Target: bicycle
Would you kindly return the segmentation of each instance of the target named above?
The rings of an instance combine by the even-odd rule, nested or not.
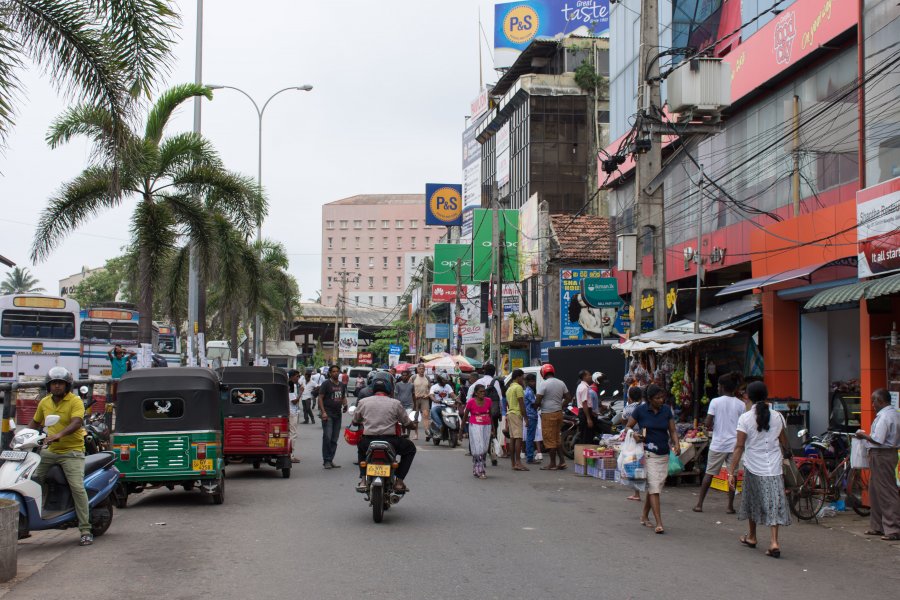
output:
[[[829,431],[819,437],[814,437],[805,447],[816,450],[815,456],[794,457],[803,482],[799,488],[789,490],[790,510],[800,520],[810,520],[816,517],[826,501],[834,502],[840,500],[842,493],[846,495],[846,504],[859,515],[864,517],[870,514],[867,495],[869,479],[869,469],[851,468],[849,453],[837,462],[833,469],[829,469],[824,454],[831,446],[835,436],[846,437],[848,442],[851,435],[839,432]],[[808,431],[802,429],[797,436],[804,437]]]

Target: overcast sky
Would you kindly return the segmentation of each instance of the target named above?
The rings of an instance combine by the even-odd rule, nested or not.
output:
[[[284,242],[290,254],[292,274],[298,279],[304,299],[314,296],[320,281],[321,204],[360,193],[424,193],[425,182],[459,182],[461,178],[461,135],[470,100],[478,94],[478,11],[480,6],[484,31],[492,45],[493,2],[489,0],[257,0],[205,0],[203,73],[205,82],[240,87],[261,103],[272,93],[286,86],[312,84],[313,92],[287,92],[274,99],[265,113],[263,132],[263,183],[271,203],[263,235]],[[105,213],[65,240],[46,262],[31,266],[28,255],[38,217],[60,184],[76,175],[88,163],[89,147],[81,140],[51,151],[43,141],[49,122],[68,105],[35,67],[21,74],[24,88],[15,126],[0,159],[0,254],[30,268],[48,292],[56,293],[59,279],[80,271],[82,266],[99,267],[128,243],[128,221],[136,200],[130,198],[118,209]],[[213,102],[203,102],[203,133],[215,143],[228,168],[255,176],[257,160],[257,117],[248,100],[232,90],[217,90]],[[166,85],[193,81],[196,14],[196,1],[181,0],[182,24],[175,65]],[[192,126],[192,105],[187,105],[170,124],[169,132],[189,131]],[[485,82],[495,81],[490,56],[483,41]]]

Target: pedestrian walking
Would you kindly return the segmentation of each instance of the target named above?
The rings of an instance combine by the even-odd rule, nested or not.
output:
[[[882,540],[889,541],[900,540],[900,497],[897,492],[896,477],[898,462],[898,449],[900,449],[900,412],[892,406],[889,392],[882,388],[874,391],[871,396],[873,411],[876,415],[871,428],[871,434],[867,434],[862,430],[856,431],[856,437],[866,441],[870,473],[869,487],[870,525],[867,535],[880,535]]]
[[[541,468],[541,470],[563,470],[567,468],[561,444],[561,428],[563,420],[563,410],[571,401],[571,396],[565,383],[555,377],[555,371],[552,365],[546,364],[541,367],[541,374],[544,380],[538,387],[535,405],[540,409],[543,434],[543,445],[550,458],[550,464]]]
[[[300,408],[300,400],[303,390],[303,385],[301,382],[301,373],[297,370],[292,369],[288,371],[289,379],[289,432],[292,450],[291,455],[291,463],[300,463],[299,455],[298,434],[300,419],[302,412]]]
[[[536,457],[536,438],[540,422],[540,417],[539,412],[535,405],[536,401],[536,373],[527,373],[525,377],[524,401],[526,421],[525,422],[525,456],[527,464],[536,464],[539,462]]]
[[[401,375],[399,381],[395,384],[394,391],[394,396],[401,404],[406,411],[415,410],[414,405],[414,385],[410,380],[410,371],[404,371]],[[417,431],[416,434],[416,438],[412,438],[417,440]]]
[[[318,405],[323,431],[322,451],[323,463],[323,468],[328,469],[340,468],[340,464],[336,466],[333,462],[341,432],[341,425],[342,413],[347,411],[346,385],[340,382],[340,366],[332,365],[329,369],[329,378],[320,387],[318,398]]]
[[[521,455],[524,435],[522,431],[528,420],[525,408],[524,397],[524,372],[520,369],[515,369],[511,375],[511,381],[506,393],[507,407],[506,422],[510,440],[509,454],[511,461],[513,471],[526,471],[530,470],[521,463]]]
[[[315,424],[315,419],[312,407],[312,403],[317,401],[319,389],[321,385],[325,381],[325,377],[317,371],[307,369],[303,382],[303,390],[301,396],[301,403],[303,414],[303,424]]]
[[[754,549],[757,544],[757,524],[770,527],[771,539],[766,555],[780,559],[779,527],[790,525],[791,521],[783,477],[782,457],[788,451],[788,442],[785,431],[785,422],[782,414],[772,410],[767,400],[768,391],[764,383],[756,381],[747,385],[747,395],[754,405],[750,410],[742,414],[738,421],[735,449],[728,470],[730,488],[736,487],[737,472],[743,459],[743,486],[738,519],[748,519],[748,532],[739,539],[740,543]]]
[[[732,375],[726,374],[720,377],[718,383],[719,396],[710,402],[706,419],[706,430],[712,432],[712,438],[709,448],[706,472],[702,482],[697,504],[693,509],[694,512],[702,512],[705,499],[714,477],[719,474],[723,466],[730,463],[734,450],[737,434],[737,424],[740,417],[747,409],[744,401],[735,396],[738,383]],[[735,490],[729,487],[726,514],[735,514],[734,504]]]
[[[596,427],[596,413],[594,405],[595,400],[599,406],[599,399],[597,394],[592,388],[592,376],[590,372],[586,370],[582,370],[578,372],[579,383],[576,389],[576,403],[578,408],[579,430],[580,443],[585,444],[591,444],[597,434]]]
[[[431,383],[425,373],[425,368],[424,363],[419,363],[416,368],[416,374],[412,380],[414,388],[414,402],[415,408],[421,415],[421,420],[427,436],[430,429],[430,393]],[[415,430],[415,439],[418,439],[418,424]]]
[[[480,384],[476,384],[473,389],[473,397],[467,401],[462,417],[464,422],[469,422],[469,444],[473,465],[473,476],[482,479],[486,479],[485,465],[486,455],[489,449],[493,434],[490,414],[491,402],[485,397],[485,387]]]
[[[627,396],[626,404],[623,409],[621,422],[627,423],[633,414],[634,410],[638,407],[643,400],[644,396],[644,389],[636,385],[629,388]],[[640,491],[643,484],[639,482],[632,483],[634,491],[626,500],[641,501]],[[637,434],[637,424],[633,429]]]
[[[661,515],[660,495],[668,475],[669,452],[671,447],[677,454],[680,445],[675,427],[674,414],[669,406],[665,404],[666,394],[665,389],[651,383],[644,392],[648,401],[635,408],[626,425],[626,430],[638,424],[641,434],[635,434],[635,441],[644,442],[646,465],[647,491],[640,522],[648,527],[653,526],[648,519],[651,509],[655,520],[655,533],[661,534],[665,533]]]

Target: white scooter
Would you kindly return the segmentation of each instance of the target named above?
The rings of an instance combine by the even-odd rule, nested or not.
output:
[[[65,475],[59,466],[50,467],[45,477],[48,494],[44,499],[41,484],[31,479],[41,462],[40,451],[47,434],[28,428],[23,428],[12,439],[12,449],[0,452],[0,498],[17,501],[19,508],[18,538],[28,537],[33,530],[60,529],[77,526],[77,520],[74,505]],[[93,536],[99,536],[106,532],[113,518],[113,506],[111,494],[119,480],[119,473],[115,466],[116,458],[113,452],[102,452],[85,457],[85,487],[88,494]],[[45,420],[45,428],[54,425],[59,421],[59,415],[48,415]]]
[[[443,398],[440,410],[441,419],[444,424],[439,430],[433,420],[429,425],[429,436],[434,445],[438,446],[442,440],[447,440],[451,448],[455,448],[459,444],[460,424],[461,424],[460,417],[457,407],[457,401],[452,398]]]

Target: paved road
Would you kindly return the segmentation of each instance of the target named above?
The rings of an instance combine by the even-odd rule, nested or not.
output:
[[[560,472],[513,473],[506,464],[489,470],[489,480],[475,480],[463,451],[421,445],[409,481],[413,491],[376,526],[365,502],[355,491],[354,451],[342,442],[337,459],[344,468],[323,472],[318,459],[319,427],[301,427],[303,460],[288,481],[273,469],[229,466],[225,505],[211,507],[196,493],[160,491],[132,497],[128,508],[118,512],[109,533],[88,549],[75,546],[76,532],[47,533],[46,551],[59,555],[4,597],[18,599],[44,599],[55,596],[74,597],[66,588],[80,585],[92,598],[303,598],[344,600],[365,593],[367,598],[564,598],[709,598],[725,596],[803,598],[894,597],[900,583],[900,548],[816,525],[794,525],[783,531],[783,558],[777,561],[736,543],[743,526],[724,512],[723,497],[714,491],[702,516],[690,512],[696,487],[676,488],[662,496],[667,535],[658,535],[638,524],[638,507],[621,487]]]

